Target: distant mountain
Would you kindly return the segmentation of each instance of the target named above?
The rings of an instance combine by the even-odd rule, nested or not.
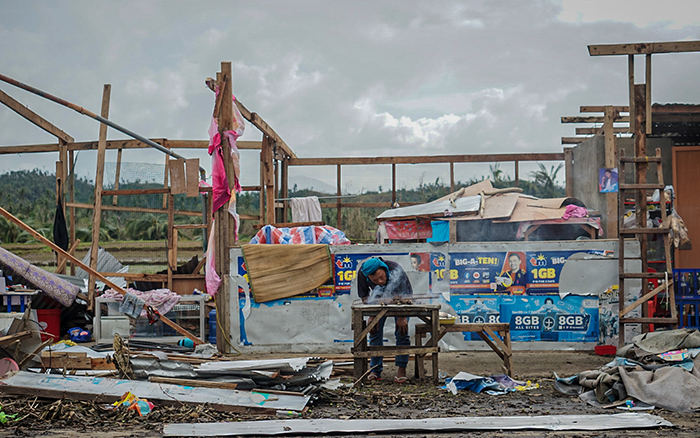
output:
[[[337,188],[330,184],[325,183],[319,179],[311,178],[303,176],[297,176],[291,177],[290,175],[289,180],[289,186],[290,190],[293,190],[295,186],[297,191],[302,190],[312,190],[316,192],[328,194],[337,194]]]

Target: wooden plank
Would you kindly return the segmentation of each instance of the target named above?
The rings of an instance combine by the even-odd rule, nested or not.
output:
[[[561,116],[561,123],[604,123],[604,116]],[[619,115],[615,118],[615,122],[629,122],[631,117],[627,116],[623,116]]]
[[[646,184],[629,184],[619,183],[619,190],[655,190],[659,189],[660,190],[664,189],[664,184],[654,184],[650,183]]]
[[[104,123],[100,123],[96,174],[95,179],[94,206],[92,222],[92,234],[90,266],[95,271],[97,267],[99,236],[102,208],[102,195],[104,171],[106,140],[108,126]],[[105,119],[109,119],[109,110],[111,91],[111,84],[105,84],[103,88],[103,93],[101,111],[101,116]],[[88,302],[87,306],[90,311],[94,308],[95,282],[95,276],[89,276],[88,291]]]
[[[256,113],[250,112],[237,98],[235,103],[242,115],[255,126],[265,135],[269,136],[277,146],[281,148],[286,155],[291,158],[297,158],[296,154],[292,150],[270,126]]]
[[[62,140],[67,143],[73,143],[74,139],[69,135],[34,112],[1,90],[0,91],[0,103],[2,103],[15,112],[40,128]]]
[[[67,263],[67,259],[62,257],[61,258],[61,259],[57,266],[56,271],[54,272],[61,274],[62,274],[64,270]],[[68,251],[71,255],[74,255],[77,248],[81,241],[80,239],[77,239],[71,246]]]
[[[115,176],[114,189],[117,190],[119,189],[121,166],[122,159],[123,149],[119,148],[117,154],[117,160],[116,165]],[[114,196],[113,199],[113,206],[117,206],[118,204],[118,196]]]
[[[11,344],[17,341],[20,341],[32,337],[32,331],[27,330],[23,331],[17,333],[8,335],[0,336],[0,346],[6,346]]]
[[[181,159],[168,159],[168,165],[170,173],[170,190],[173,195],[185,193],[187,188],[185,169],[185,161]]]
[[[109,362],[107,358],[90,358],[91,362],[91,370],[117,370],[113,362]]]
[[[585,113],[597,112],[600,113],[604,112],[604,110],[605,106],[580,106],[580,112]],[[629,106],[615,106],[613,107],[616,111],[621,112],[629,112]]]
[[[217,314],[217,341],[217,350],[222,353],[231,353],[230,337],[231,329],[230,306],[230,285],[229,281],[230,261],[230,254],[229,249],[232,242],[231,226],[232,220],[225,206],[214,212],[216,227],[212,232],[216,232],[215,269],[221,280],[218,293],[216,293],[215,299]],[[227,80],[220,92],[223,96],[221,110],[218,115],[218,123],[219,133],[222,139],[222,145],[225,171],[229,184],[229,188],[233,187],[234,181],[234,173],[233,164],[230,157],[231,148],[223,132],[232,129],[233,119],[232,80]],[[222,78],[232,78],[231,62],[221,62],[221,72],[217,73],[217,82],[221,83]]]
[[[626,55],[642,54],[665,53],[670,53],[691,52],[700,51],[700,41],[696,40],[694,41],[655,42],[649,43],[608,44],[592,45],[588,46],[589,56]]]
[[[35,239],[47,246],[64,257],[68,258],[72,263],[81,268],[101,281],[108,287],[113,289],[123,295],[126,295],[126,291],[101,274],[67,252],[24,223],[0,206],[0,214],[26,231]],[[170,320],[165,315],[161,315],[160,320],[184,336],[190,339],[196,344],[200,344],[204,342]]]
[[[678,318],[657,317],[659,318],[653,317],[641,317],[639,318],[622,318],[619,320],[625,324],[633,324],[637,323],[646,324],[671,324],[678,323]]]
[[[75,163],[74,158],[74,154],[73,150],[68,152],[69,158],[69,198],[71,202],[75,202],[75,171],[74,167]],[[70,206],[70,220],[70,241],[72,245],[76,240],[76,225],[75,208]],[[70,275],[75,275],[75,265],[71,264]]]
[[[636,118],[635,109],[634,91],[635,81],[634,58],[634,54],[628,54],[628,74],[629,110],[629,127],[631,132],[635,132],[635,122]]]
[[[341,175],[341,164],[337,164],[336,175],[337,195],[338,197],[336,201],[336,228],[340,230],[342,223],[342,201],[340,196],[342,196],[341,187],[342,182]]]
[[[186,159],[185,162],[186,184],[186,191],[187,197],[194,197],[199,196],[200,191],[199,188],[200,177],[199,166],[199,158],[193,159]]]
[[[367,342],[366,338],[368,333],[375,327],[376,327],[379,322],[381,318],[385,317],[388,310],[387,308],[380,310],[378,314],[374,316],[370,322],[364,327],[364,329],[355,335],[355,341],[354,345],[356,347],[363,343]]]
[[[423,156],[367,157],[344,157],[322,158],[289,158],[289,164],[290,166],[343,165],[397,164],[417,164],[440,163],[465,163],[488,162],[519,161],[564,161],[564,153],[523,153],[521,154],[494,154],[472,155],[445,155]]]
[[[175,229],[204,229],[208,227],[208,225],[206,224],[174,224],[173,227]]]
[[[610,169],[617,167],[618,158],[617,155],[617,147],[613,124],[618,113],[613,106],[604,106],[604,124],[605,156],[605,167]],[[618,212],[617,203],[617,193],[608,193],[605,195],[606,205],[606,227],[605,231],[608,238],[616,238],[618,232],[617,219]],[[623,182],[618,181],[619,184]]]
[[[489,346],[501,359],[502,360],[504,360],[505,356],[505,355],[491,339],[482,331],[477,331],[477,335],[481,337]]]
[[[575,130],[577,135],[593,135],[604,134],[604,127],[596,128],[581,128],[577,127]],[[612,130],[613,133],[632,133],[628,127],[613,127]]]
[[[280,228],[287,228],[305,226],[322,226],[326,223],[322,221],[310,221],[308,222],[292,222],[278,223],[268,224],[275,227]],[[267,225],[260,224],[254,224],[252,228],[258,230]]]
[[[484,328],[484,330],[492,339],[496,344],[502,350],[505,355],[512,355],[512,351],[511,350],[494,332],[487,324]]]
[[[237,383],[218,382],[201,380],[173,378],[151,376],[148,380],[154,383],[161,383],[178,385],[182,386],[197,387],[216,388],[233,390],[237,388]]]
[[[561,144],[579,144],[585,141],[591,139],[588,137],[562,137],[561,140]]]
[[[92,369],[91,359],[86,356],[77,356],[78,352],[74,355],[56,356],[55,355],[49,356],[45,356],[42,352],[42,366],[45,368],[62,368],[68,370],[88,370]]]
[[[55,143],[47,144],[0,146],[0,155],[7,154],[50,152],[55,152],[59,150],[59,145]],[[165,145],[171,149],[207,149],[209,145],[209,140],[182,140],[150,139],[158,144]],[[113,140],[107,141],[106,150],[134,149],[149,149],[153,147],[137,140],[126,139],[124,140]],[[93,150],[98,150],[98,141],[91,141],[89,142],[69,142],[68,147],[68,151]],[[246,141],[238,140],[237,144],[238,150],[261,150],[261,141]]]
[[[161,214],[168,214],[167,209],[150,208],[132,207],[113,206],[107,205],[102,205],[102,211],[116,211],[135,212]],[[177,210],[173,213],[177,216],[179,215],[184,216],[202,216],[202,211],[197,211]],[[88,209],[93,209],[94,205],[90,204],[70,202],[65,204],[68,207]],[[244,218],[244,215],[239,215],[243,218]]]
[[[565,160],[565,197],[574,197],[574,187],[573,164],[573,148],[564,148]]]
[[[645,114],[647,114],[645,126],[645,131],[647,135],[652,133],[652,109],[651,84],[652,67],[651,58],[652,54],[647,54],[645,58],[645,97],[646,105]]]
[[[375,347],[369,346],[367,351],[354,351],[354,356],[360,358],[376,357],[377,356],[400,355],[438,353],[439,351],[439,347],[423,347],[419,348],[412,346],[401,347],[389,346]]]
[[[659,293],[666,290],[667,288],[666,284],[661,284],[661,285],[652,290],[641,297],[633,303],[624,308],[620,314],[619,313],[620,317],[623,317],[631,311],[640,305],[646,302],[655,296]],[[668,286],[669,288],[673,285],[673,281],[672,276],[669,280]],[[672,292],[672,289],[669,290]]]
[[[169,165],[170,157],[167,155],[164,156],[165,161],[164,172],[164,179],[163,188],[169,188]],[[162,208],[166,210],[167,206],[168,193],[171,191],[169,190],[163,194],[162,204]]]

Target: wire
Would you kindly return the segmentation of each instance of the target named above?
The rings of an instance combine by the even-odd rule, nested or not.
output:
[[[237,352],[237,355],[241,355],[243,353],[237,349],[229,340],[229,336],[225,331],[223,327],[220,322],[218,309],[215,302],[214,306],[216,311],[216,314],[217,328],[220,329],[223,335],[225,340],[231,348]]]

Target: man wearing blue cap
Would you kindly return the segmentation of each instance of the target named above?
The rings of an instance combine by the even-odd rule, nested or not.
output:
[[[372,257],[364,262],[360,267],[361,275],[358,275],[358,296],[367,304],[388,303],[402,297],[410,297],[413,293],[412,287],[406,273],[400,265],[392,261],[385,261],[378,257]],[[397,346],[410,346],[410,340],[408,333],[408,317],[395,317],[395,334]],[[370,346],[383,346],[383,334],[386,317],[383,317],[379,322],[370,332]],[[396,357],[397,374],[394,380],[397,384],[407,382],[406,371],[408,360],[408,355],[401,355]],[[370,366],[371,371],[368,377],[370,381],[381,379],[381,374],[383,370],[383,357],[371,357]]]

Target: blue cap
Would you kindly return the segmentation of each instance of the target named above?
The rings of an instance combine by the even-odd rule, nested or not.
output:
[[[388,266],[382,261],[376,257],[372,257],[364,262],[361,268],[362,273],[366,276],[372,275],[379,268],[384,268],[388,273]]]

